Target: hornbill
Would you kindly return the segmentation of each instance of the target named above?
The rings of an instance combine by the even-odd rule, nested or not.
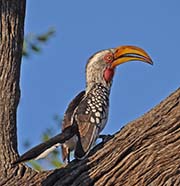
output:
[[[109,102],[109,96],[111,88],[113,77],[117,66],[126,62],[133,61],[141,61],[152,65],[153,62],[148,54],[142,49],[136,46],[120,46],[120,47],[103,50],[99,51],[89,58],[86,67],[86,89],[78,94],[71,102],[68,107],[64,115],[64,118],[62,122],[62,134],[69,129],[75,126],[76,132],[72,133],[70,132],[69,137],[62,139],[62,135],[58,135],[39,145],[33,148],[18,158],[13,164],[15,164],[33,159],[39,159],[44,157],[58,146],[61,146],[62,150],[62,155],[63,161],[70,161],[70,152],[74,150],[74,157],[77,159],[82,159],[86,157],[101,132],[105,126],[108,118]]]

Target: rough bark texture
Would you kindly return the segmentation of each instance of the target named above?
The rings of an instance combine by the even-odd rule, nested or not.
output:
[[[114,137],[105,143],[101,143],[94,148],[86,159],[81,161],[74,160],[67,166],[56,170],[40,172],[40,173],[34,171],[22,164],[11,169],[9,179],[4,179],[0,183],[4,183],[4,185],[41,185],[45,186],[72,185],[95,185],[99,186],[120,185],[125,185],[129,186],[140,185],[160,186],[169,185],[180,185],[180,89],[179,89],[150,111],[138,119],[126,125],[124,128],[114,135]]]
[[[17,147],[16,124],[16,111],[19,100],[20,94],[19,84],[20,68],[22,45],[23,40],[24,20],[25,1],[21,0],[0,0],[0,61],[0,168],[2,175],[6,175],[9,168],[10,164],[14,159],[17,155]]]
[[[23,37],[24,22],[25,0],[0,0],[0,14],[1,18],[0,35],[0,51],[1,55],[0,60],[0,172],[0,186],[5,185],[9,186],[20,185],[28,186],[33,185],[53,186],[64,185],[95,185],[99,186],[118,185],[128,185],[126,186],[141,185],[161,186],[168,185],[180,185],[180,95],[180,88],[153,109],[138,119],[128,124],[111,139],[105,143],[102,143],[95,147],[87,158],[81,161],[75,160],[65,167],[56,170],[40,172],[39,173],[23,164],[14,167],[10,166],[12,162],[17,159],[18,155],[17,148],[16,125],[16,111],[20,95],[19,86],[20,66]]]

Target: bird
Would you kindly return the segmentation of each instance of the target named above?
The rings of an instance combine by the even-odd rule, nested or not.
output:
[[[111,91],[111,87],[117,66],[127,62],[134,61],[138,61],[153,65],[153,61],[146,51],[140,47],[128,45],[124,45],[113,48],[102,50],[96,53],[89,58],[87,62],[85,71],[86,77],[86,85],[85,90],[82,91],[71,101],[66,110],[62,122],[62,134],[68,127],[77,126],[77,133],[63,143],[59,143],[58,136],[53,138],[43,144],[41,144],[25,153],[16,160],[14,164],[33,159],[37,159],[45,157],[49,152],[53,151],[57,147],[61,146],[62,154],[62,158],[65,163],[70,163],[70,154],[73,150],[75,159],[81,160],[85,158],[89,153],[106,124],[108,119],[109,107],[109,96]]]

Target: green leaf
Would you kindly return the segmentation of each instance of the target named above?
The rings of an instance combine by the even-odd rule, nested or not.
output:
[[[51,28],[49,28],[48,31],[42,34],[37,34],[29,33],[29,34],[25,36],[23,45],[23,49],[22,53],[23,57],[28,57],[32,54],[30,53],[40,53],[42,47],[44,43],[48,41],[54,34],[55,33],[55,29]]]
[[[49,135],[45,133],[45,134],[42,135],[42,141],[44,142],[50,139],[50,136]]]
[[[57,159],[52,159],[51,162],[52,165],[57,168],[61,167],[63,164]]]
[[[28,57],[29,55],[27,51],[27,44],[25,40],[24,39],[23,45],[23,49],[22,54],[24,57]]]
[[[39,53],[41,51],[40,47],[34,44],[31,44],[30,46],[33,51]]]
[[[29,162],[32,167],[38,171],[42,171],[43,168],[42,167],[40,164],[33,160],[32,160]]]
[[[49,29],[49,31],[45,33],[38,36],[37,35],[37,40],[41,42],[46,42],[50,37],[54,35],[55,31],[54,29]]]
[[[42,36],[38,36],[37,39],[38,41],[42,42],[46,42],[48,40],[48,36],[46,35],[40,35]]]

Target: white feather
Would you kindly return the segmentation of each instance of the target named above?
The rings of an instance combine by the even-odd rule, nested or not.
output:
[[[46,150],[38,156],[34,159],[36,160],[46,157],[49,153],[53,151],[58,147],[60,146],[60,143],[58,143],[48,149]]]

